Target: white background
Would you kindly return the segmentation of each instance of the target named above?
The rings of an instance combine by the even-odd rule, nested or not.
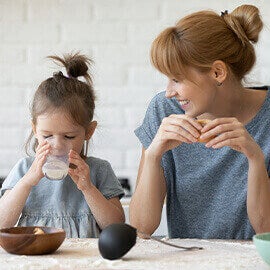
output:
[[[194,0],[186,1],[180,0],[75,0],[0,0],[0,137],[0,176],[6,176],[17,160],[24,155],[23,146],[30,129],[29,105],[32,95],[40,82],[50,76],[57,70],[53,64],[44,58],[49,54],[79,51],[92,57],[95,62],[92,70],[97,97],[97,108],[95,118],[100,123],[91,143],[91,151],[93,155],[109,160],[113,167],[117,176],[130,178],[133,186],[136,180],[136,174],[140,156],[141,146],[133,132],[141,122],[149,101],[154,94],[165,89],[166,79],[151,67],[149,59],[149,51],[151,43],[156,35],[164,28],[175,23],[179,18],[189,13],[203,9],[213,9],[219,13],[227,9],[231,11],[240,4],[248,3],[257,5],[261,10],[262,16],[266,26],[262,32],[259,44],[257,45],[258,61],[254,70],[249,78],[252,84],[270,84],[270,1]]]

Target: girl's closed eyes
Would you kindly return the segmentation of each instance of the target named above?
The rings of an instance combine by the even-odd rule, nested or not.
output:
[[[70,140],[75,138],[75,136],[71,136],[65,135],[64,136],[65,139],[70,139]],[[43,135],[44,140],[45,139],[53,137],[53,135]]]

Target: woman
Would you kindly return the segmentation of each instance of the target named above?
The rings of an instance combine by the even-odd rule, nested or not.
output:
[[[153,42],[151,50],[151,58],[153,65],[169,79],[166,91],[155,96],[149,106],[142,124],[135,132],[143,146],[136,189],[130,205],[130,222],[142,233],[152,234],[158,226],[160,222],[162,208],[165,197],[167,201],[167,218],[170,237],[193,238],[206,238],[249,239],[256,233],[270,231],[270,189],[269,182],[270,168],[269,164],[270,156],[270,92],[266,86],[258,89],[245,88],[242,83],[243,78],[252,68],[256,59],[254,48],[252,43],[256,43],[263,25],[257,7],[249,5],[243,5],[236,8],[232,13],[224,12],[219,15],[210,11],[197,12],[183,18],[175,26],[165,29]],[[207,119],[204,126],[198,120]]]

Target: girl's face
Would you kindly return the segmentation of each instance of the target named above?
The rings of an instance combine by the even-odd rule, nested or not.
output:
[[[216,90],[215,84],[210,74],[211,73],[201,73],[194,69],[190,69],[190,76],[193,80],[191,81],[185,78],[181,79],[181,77],[177,79],[169,78],[169,80],[166,91],[166,97],[170,98],[174,97],[179,103],[181,109],[185,111],[185,114],[192,117],[196,117],[204,113],[213,111],[213,107],[215,103],[216,94]]]
[[[49,138],[54,139],[55,144],[60,146],[68,143],[74,151],[80,154],[83,148],[84,140],[89,140],[94,131],[90,134],[91,133],[86,133],[85,128],[77,124],[72,121],[68,114],[65,113],[61,110],[56,110],[50,113],[41,115],[37,117],[37,121],[35,127],[33,124],[33,129],[35,136],[39,143],[40,143]]]

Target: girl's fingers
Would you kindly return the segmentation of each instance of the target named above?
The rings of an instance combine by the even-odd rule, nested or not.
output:
[[[46,151],[49,152],[49,151],[51,147],[48,143],[42,146],[38,149],[37,150],[36,152],[38,155]]]
[[[77,168],[81,166],[82,161],[76,158],[74,158],[70,156],[69,157],[69,162],[75,165],[76,167],[77,165]]]

